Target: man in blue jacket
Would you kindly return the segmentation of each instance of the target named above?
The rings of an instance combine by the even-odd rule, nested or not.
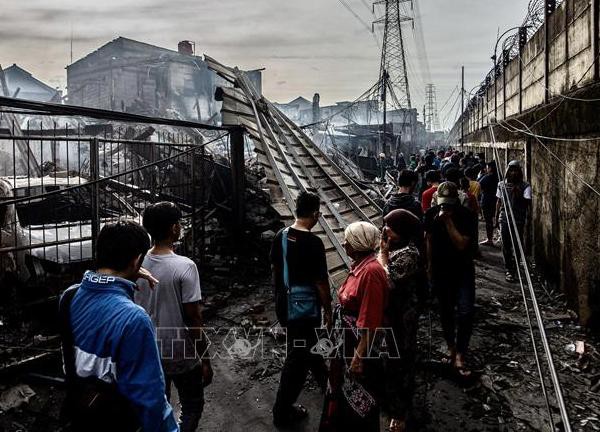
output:
[[[98,237],[96,251],[97,271],[86,271],[81,283],[68,289],[62,296],[59,309],[62,323],[63,353],[68,390],[65,412],[70,421],[72,430],[155,431],[166,432],[179,431],[172,410],[165,396],[165,383],[153,326],[149,316],[144,310],[132,301],[136,286],[134,281],[140,277],[151,278],[141,267],[142,261],[150,246],[148,234],[140,225],[129,221],[120,221],[103,227]]]

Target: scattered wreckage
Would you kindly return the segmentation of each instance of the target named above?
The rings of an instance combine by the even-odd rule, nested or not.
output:
[[[85,185],[89,180],[76,176],[71,176],[66,173],[56,173],[42,177],[0,177],[0,198],[4,200],[28,198],[15,203],[2,206],[0,214],[1,231],[0,252],[3,272],[11,271],[16,272],[20,280],[27,280],[33,277],[41,277],[47,273],[64,273],[69,266],[90,262],[93,257],[91,232],[92,228],[91,188],[85,186],[73,188],[73,186]],[[99,199],[102,204],[99,209],[101,225],[123,217],[134,220],[139,220],[140,215],[129,203],[115,192],[101,190]],[[57,191],[61,193],[48,194]]]

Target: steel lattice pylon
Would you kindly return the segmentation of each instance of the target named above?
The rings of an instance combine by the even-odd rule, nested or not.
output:
[[[426,125],[426,129],[428,132],[432,132],[440,130],[440,126],[438,113],[437,106],[436,89],[434,84],[426,84],[425,94],[426,96],[426,102],[424,119]]]
[[[374,7],[380,5],[384,7],[384,15],[375,21],[373,25],[382,25],[384,29],[380,70],[380,81],[384,87],[387,87],[390,91],[394,104],[399,105],[395,108],[412,108],[408,78],[403,36],[402,27],[402,23],[410,21],[414,19],[401,12],[401,3],[406,3],[412,0],[379,0],[374,3]]]

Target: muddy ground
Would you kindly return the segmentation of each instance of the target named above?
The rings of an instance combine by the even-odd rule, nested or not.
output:
[[[470,381],[459,380],[441,361],[445,349],[435,308],[421,317],[419,335],[419,369],[411,424],[414,431],[547,431],[551,429],[535,362],[519,284],[505,282],[500,249],[482,247],[482,257],[477,263],[477,313],[470,360],[474,375]],[[252,284],[237,284],[231,294],[210,290],[208,299],[214,306],[208,325],[219,331],[211,337],[213,350],[222,355],[213,361],[215,375],[213,384],[206,388],[206,404],[200,431],[272,431],[271,408],[275,397],[284,350],[282,342],[273,335],[275,321],[268,275]],[[599,356],[594,347],[598,343],[577,326],[574,314],[566,309],[560,297],[545,291],[542,283],[536,280],[536,288],[556,366],[564,391],[573,430],[582,431],[600,430],[600,394],[596,385],[600,379]],[[60,384],[52,383],[48,377],[60,377],[60,367],[56,361],[46,361],[37,365],[1,376],[0,390],[3,395],[16,385],[26,383],[35,393],[28,402],[0,414],[0,431],[38,431],[59,430],[58,409],[64,395]],[[322,396],[311,378],[299,400],[310,410],[309,418],[298,426],[297,431],[316,431],[321,410]],[[554,425],[560,430],[558,410],[542,353],[543,369],[551,402]],[[585,354],[581,356],[575,352],[577,341],[585,341]],[[249,347],[235,340],[242,335],[251,343]],[[43,374],[41,378],[30,372]],[[174,408],[179,409],[174,398]]]

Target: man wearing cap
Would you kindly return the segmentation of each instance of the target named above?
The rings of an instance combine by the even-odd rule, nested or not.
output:
[[[516,229],[522,244],[525,225],[529,209],[531,205],[532,193],[531,186],[524,179],[523,171],[519,161],[513,160],[508,165],[504,180],[498,183],[497,191],[496,195],[498,199],[496,209],[495,225],[500,227],[502,242],[502,248],[506,270],[506,280],[510,282],[514,281],[517,263],[514,256],[513,247],[513,241],[516,246],[516,237],[511,238],[509,224],[510,222],[512,230],[516,225]],[[505,200],[510,206],[514,220],[514,226],[512,222],[511,212],[506,210],[504,206]]]
[[[441,324],[448,347],[448,355],[447,362],[457,369],[461,375],[466,376],[471,373],[465,368],[465,360],[472,331],[475,299],[475,278],[474,257],[477,250],[477,234],[478,226],[476,214],[460,204],[458,187],[452,182],[444,182],[439,185],[437,193],[437,204],[426,212],[424,225],[426,234],[427,252],[427,270],[429,279],[439,300]]]

